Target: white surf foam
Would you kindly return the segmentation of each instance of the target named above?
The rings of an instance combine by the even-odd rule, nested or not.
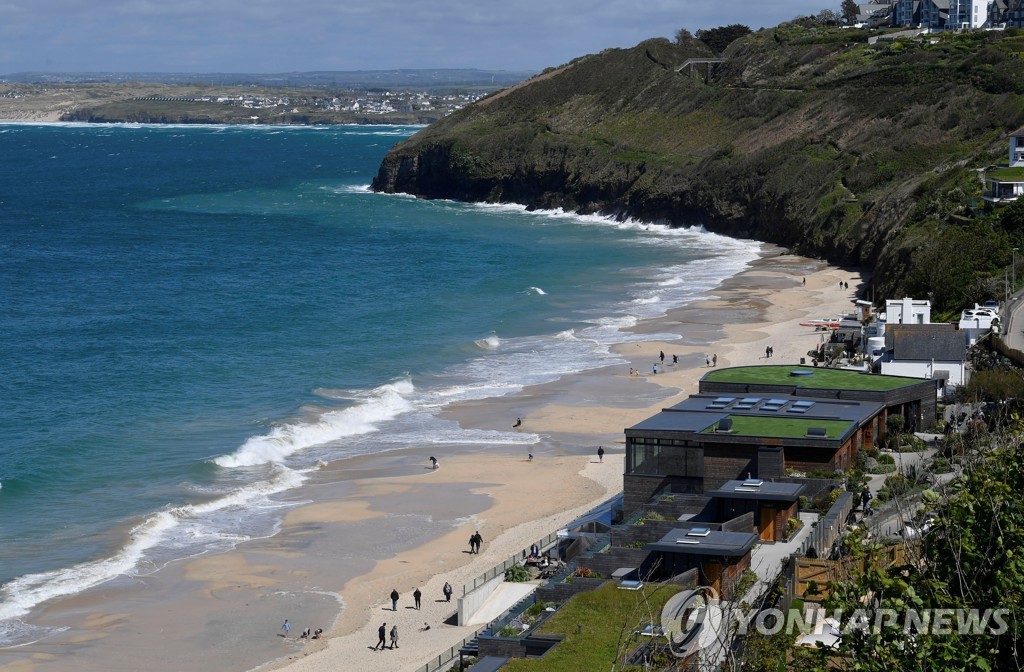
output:
[[[486,350],[495,350],[501,345],[501,341],[497,336],[493,334],[485,338],[475,340],[474,343],[479,347]]]
[[[543,296],[547,294],[544,290],[538,287],[529,287],[527,291],[530,292]]]
[[[408,379],[381,386],[370,392],[356,405],[342,410],[325,413],[314,422],[286,424],[276,427],[266,434],[252,437],[233,453],[215,458],[213,463],[226,468],[248,467],[273,462],[281,462],[298,451],[344,438],[374,432],[380,424],[412,409],[412,404],[404,397],[413,391],[412,383]]]

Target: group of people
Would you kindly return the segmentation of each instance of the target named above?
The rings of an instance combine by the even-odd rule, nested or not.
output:
[[[849,289],[849,283],[844,281],[839,281],[839,287],[842,289]]]
[[[774,355],[774,351],[773,347],[769,345],[770,346],[766,346],[765,356],[766,358],[770,358]]]
[[[389,632],[385,621],[378,629],[378,643],[372,648],[375,650],[389,648],[393,649],[398,648],[399,635],[397,625],[393,624]],[[446,602],[450,602],[454,590],[450,583],[446,581],[442,590]],[[417,610],[421,609],[422,591],[417,587],[413,592],[414,606]],[[397,589],[393,589],[390,595],[393,611],[397,611],[397,606],[400,595]],[[322,629],[317,629],[311,637],[315,639],[322,636]],[[430,623],[425,622],[421,630],[425,631],[431,629]],[[285,624],[286,632],[290,627],[286,619]],[[390,646],[386,639],[390,636]],[[303,637],[308,636],[304,633]]]
[[[300,634],[299,639],[303,639],[307,640],[312,639],[319,639],[323,638],[323,628],[312,629],[308,627]],[[285,619],[281,629],[283,633],[283,637],[287,639],[289,637],[291,630],[291,625],[288,619]]]
[[[717,363],[718,359],[716,352],[715,354],[709,358],[706,354],[706,366],[710,368],[711,367],[717,367]]]
[[[386,641],[388,635],[387,624],[385,621],[378,629],[378,635],[379,639],[377,643],[373,648],[375,650],[388,648]],[[399,648],[398,645],[399,635],[397,625],[392,625],[390,632],[390,648],[393,649]]]
[[[476,532],[471,536],[469,540],[470,550],[470,554],[479,554],[480,549],[482,542],[482,537],[478,531],[474,531]],[[530,457],[532,460],[532,455]]]

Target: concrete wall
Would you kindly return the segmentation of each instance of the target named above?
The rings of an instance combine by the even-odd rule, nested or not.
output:
[[[465,624],[476,612],[490,596],[504,581],[504,574],[500,574],[489,581],[485,583],[475,590],[458,599],[457,616],[457,624],[461,626]]]

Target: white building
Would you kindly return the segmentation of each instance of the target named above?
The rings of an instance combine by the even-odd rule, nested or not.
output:
[[[953,29],[977,29],[989,26],[988,8],[990,0],[949,0],[949,16],[946,28]]]
[[[904,298],[897,300],[886,300],[886,308],[885,323],[889,325],[896,324],[925,324],[930,323],[930,310],[931,306],[929,300],[917,300],[909,298]]]
[[[904,324],[888,326],[885,336],[886,352],[879,363],[882,374],[935,380],[940,396],[967,382],[966,354],[968,345],[968,334],[949,324]]]

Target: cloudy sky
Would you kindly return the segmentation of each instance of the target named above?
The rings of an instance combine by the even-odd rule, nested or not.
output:
[[[680,26],[695,30],[740,22],[756,29],[829,8],[838,10],[839,0],[462,0],[0,0],[0,74],[29,71],[276,72],[410,68],[467,68],[537,70],[610,47],[625,47],[654,36],[671,37]]]

